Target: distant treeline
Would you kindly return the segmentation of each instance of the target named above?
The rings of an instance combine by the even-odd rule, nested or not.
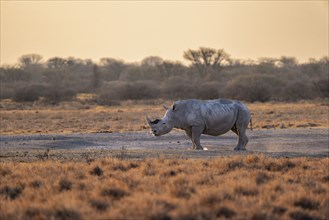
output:
[[[31,102],[41,100],[55,104],[61,101],[73,100],[78,93],[96,93],[95,103],[106,105],[113,105],[122,100],[132,100],[162,98],[167,99],[184,99],[193,98],[202,99],[229,98],[247,101],[295,101],[303,99],[329,98],[328,63],[328,56],[320,59],[311,59],[306,63],[300,63],[293,57],[266,58],[244,61],[231,58],[223,49],[214,49],[201,47],[195,50],[189,49],[183,53],[183,57],[188,61],[190,65],[185,65],[181,63],[163,59],[157,56],[147,57],[138,63],[128,63],[121,60],[110,58],[103,58],[97,63],[87,60],[55,57],[44,61],[41,55],[35,54],[24,55],[19,58],[17,64],[12,66],[4,66],[0,68],[0,83],[1,87],[0,99],[12,99],[18,102]]]

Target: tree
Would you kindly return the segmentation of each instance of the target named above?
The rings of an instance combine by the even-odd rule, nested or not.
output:
[[[257,72],[265,74],[274,74],[278,72],[279,71],[278,67],[280,67],[280,63],[279,59],[275,58],[265,57],[263,57],[258,59],[258,64],[256,68],[257,70]]]
[[[101,67],[106,71],[103,74],[104,79],[107,80],[115,80],[119,79],[120,76],[123,71],[126,67],[126,65],[124,62],[124,61],[111,58],[102,58],[100,59],[100,63]]]
[[[21,67],[26,68],[32,65],[39,65],[41,63],[42,57],[41,55],[35,54],[26,54],[28,55],[23,55],[18,59],[21,66]]]
[[[229,55],[222,49],[215,49],[203,47],[201,47],[197,50],[194,50],[190,49],[186,51],[184,51],[183,56],[184,58],[192,63],[192,66],[196,67],[198,71],[201,76],[206,76],[210,73],[214,71],[215,71],[219,72],[224,65],[232,63]]]
[[[162,62],[162,64],[157,66],[158,69],[161,74],[162,79],[166,79],[165,80],[169,79],[169,77],[177,75],[182,75],[185,71],[185,66],[178,62],[168,61],[170,60],[166,60]]]
[[[42,81],[42,72],[44,69],[44,63],[42,63],[42,56],[37,54],[26,54],[28,55],[24,55],[18,58],[19,63],[18,64],[19,68],[26,72],[30,74],[31,78],[31,80],[38,81]]]
[[[151,56],[144,58],[141,62],[142,66],[143,65],[155,67],[162,64],[163,63],[163,59],[161,57],[155,56]]]
[[[100,81],[100,74],[98,68],[97,64],[96,66],[95,64],[93,67],[93,72],[91,80],[91,85],[93,90],[95,90],[99,87],[101,82]]]
[[[292,57],[282,56],[279,61],[281,62],[284,67],[293,67],[297,65],[298,63],[297,59],[294,57]]]
[[[1,83],[8,82],[24,81],[28,81],[31,77],[30,73],[27,72],[19,68],[14,67],[10,67],[2,68],[1,66],[0,71],[0,81]]]
[[[61,69],[65,67],[67,65],[68,61],[66,59],[58,58],[60,57],[56,57],[49,59],[47,62],[47,67],[50,69]]]
[[[141,65],[139,68],[141,69],[141,73],[143,74],[139,75],[144,79],[148,79],[159,80],[166,76],[163,76],[162,67],[164,61],[161,57],[157,56],[148,56],[141,61]]]

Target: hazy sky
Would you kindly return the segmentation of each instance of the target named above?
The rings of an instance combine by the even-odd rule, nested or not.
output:
[[[128,62],[139,61],[148,56],[155,55],[165,59],[183,61],[183,51],[200,47],[222,48],[234,58],[247,59],[256,59],[260,57],[267,57],[294,56],[301,62],[307,61],[309,57],[318,58],[328,54],[328,1],[155,1],[24,1],[15,1],[1,0],[1,64],[14,64],[19,56],[24,54],[35,53],[42,55],[45,60],[57,56],[65,58],[71,56],[84,59],[89,58],[96,61],[103,57],[122,59]]]

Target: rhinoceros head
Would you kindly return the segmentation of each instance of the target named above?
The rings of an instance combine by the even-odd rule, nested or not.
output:
[[[169,133],[173,128],[171,117],[171,109],[165,106],[164,107],[167,111],[165,115],[162,119],[156,119],[152,121],[148,116],[146,116],[146,120],[149,126],[150,126],[151,132],[154,136],[160,136]]]

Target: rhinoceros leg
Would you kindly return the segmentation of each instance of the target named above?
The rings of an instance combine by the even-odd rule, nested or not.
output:
[[[239,135],[235,124],[231,129],[236,135]]]
[[[238,137],[239,135],[238,145],[233,149],[236,150],[246,150],[245,146],[246,146],[248,142],[248,138],[245,133],[245,131],[243,132],[240,133],[239,131]]]
[[[193,140],[192,135],[192,131],[190,128],[189,130],[185,130],[185,131],[187,135],[191,140],[192,142],[192,149],[196,149],[196,147]]]
[[[197,150],[208,150],[207,148],[203,148],[200,143],[200,137],[204,129],[205,128],[199,127],[192,127],[192,141],[194,145],[195,145]]]
[[[231,130],[237,134],[239,138],[238,141],[238,145],[233,149],[236,150],[246,150],[245,146],[247,145],[248,141],[248,137],[246,135],[246,131],[249,121],[247,122],[245,122],[245,120],[239,122],[239,120],[238,120],[234,127]]]

